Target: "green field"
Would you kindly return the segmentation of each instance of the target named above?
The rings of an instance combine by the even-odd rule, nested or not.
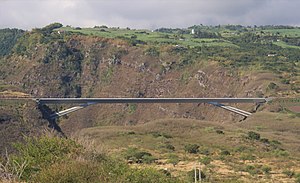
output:
[[[145,42],[149,43],[170,44],[184,46],[189,46],[193,47],[200,46],[206,46],[235,47],[239,47],[227,40],[222,39],[208,38],[198,39],[200,38],[194,38],[189,34],[184,34],[164,33],[146,30],[131,30],[127,29],[107,28],[102,29],[98,28],[81,28],[80,30],[73,28],[69,27],[65,27],[60,29],[64,31],[77,33],[81,33],[85,35],[90,35],[103,37],[108,38],[121,38],[136,39]]]
[[[299,46],[289,45],[282,41],[276,41],[278,42],[274,42],[272,43],[283,48],[289,48],[300,49],[300,47]]]
[[[274,34],[279,34],[281,36],[285,36],[285,35],[289,37],[299,37],[300,35],[300,29],[298,28],[294,28],[292,29],[271,29],[263,30],[261,31],[268,32]]]

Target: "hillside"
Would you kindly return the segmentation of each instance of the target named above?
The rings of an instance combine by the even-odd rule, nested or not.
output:
[[[194,26],[184,29],[137,30],[97,26],[93,28],[65,27],[58,23],[54,23],[43,28],[26,31],[11,29],[0,30],[1,47],[0,52],[0,97],[110,97],[284,97],[299,98],[300,89],[299,66],[300,54],[299,49],[300,29],[296,27],[274,26],[247,27],[239,26]],[[171,168],[171,174],[184,179],[185,173],[193,168],[192,164],[200,158],[209,158],[213,165],[204,166],[212,182],[224,179],[247,181],[258,181],[279,180],[285,182],[294,181],[293,177],[288,179],[282,172],[288,170],[300,172],[296,165],[299,160],[298,141],[299,115],[282,106],[264,105],[251,117],[241,122],[242,117],[207,104],[138,104],[110,105],[94,105],[59,119],[57,123],[64,134],[69,137],[76,133],[98,141],[96,146],[102,146],[106,153],[113,156],[132,146],[150,152],[157,158],[156,162],[146,166],[153,166],[157,168]],[[21,101],[10,103],[1,100],[1,131],[3,139],[8,134],[12,135],[6,143],[1,142],[1,147],[11,147],[10,143],[22,138],[20,134],[36,136],[48,124],[34,103]],[[208,154],[203,153],[189,154],[184,152],[184,144],[200,144],[201,150],[208,149]],[[167,160],[171,153],[179,157],[182,166],[169,167],[168,163],[158,163]],[[263,138],[256,140],[247,139],[247,134],[250,130],[260,133]],[[254,111],[255,105],[249,104],[233,105],[248,111]],[[262,177],[264,171],[261,165],[271,167],[272,173]],[[174,146],[175,152],[159,148],[169,143]],[[50,106],[52,110],[60,110],[69,106]],[[221,157],[220,153],[226,150],[231,155]],[[237,144],[243,144],[243,150],[238,150]],[[257,173],[250,172],[248,165]],[[170,139],[161,134],[171,135]],[[243,178],[238,178],[241,173]]]

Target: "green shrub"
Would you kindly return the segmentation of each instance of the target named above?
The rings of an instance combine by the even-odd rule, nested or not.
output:
[[[271,167],[267,166],[264,166],[261,168],[264,173],[266,174],[270,174],[271,169],[272,171]]]
[[[131,148],[131,147],[127,149],[124,153],[124,155],[125,159],[130,160],[131,160],[137,163],[137,162],[144,163],[151,163],[155,161],[156,160],[150,153],[143,151],[141,151],[136,148]]]
[[[152,136],[156,138],[161,137],[168,138],[172,138],[172,136],[168,134],[164,133],[157,132],[155,131],[156,132],[151,132],[152,135],[154,135]]]
[[[282,173],[286,175],[287,177],[291,178],[295,176],[295,172],[291,170],[284,170]]]
[[[83,183],[90,182],[88,183],[109,182],[113,183],[116,182],[122,182],[126,183],[137,182],[149,183],[164,182],[168,183],[175,182],[179,182],[179,181],[161,172],[151,168],[139,169],[132,169],[127,165],[117,160],[112,159],[108,159],[108,160],[96,163],[89,161],[70,161],[62,163],[57,163],[52,165],[47,168],[42,170],[35,178],[34,176],[33,182],[61,183],[68,182],[76,182]]]
[[[252,131],[249,131],[248,134],[248,138],[252,140],[260,140],[260,134]]]
[[[252,175],[255,175],[261,173],[259,169],[256,167],[251,165],[247,165],[245,171]]]
[[[149,47],[151,48],[146,49],[144,54],[147,55],[155,57],[158,57],[160,54],[159,50],[155,47]]]
[[[179,182],[179,180],[166,175],[163,173],[154,169],[149,168],[143,169],[133,169],[123,162],[118,159],[113,159],[94,152],[84,151],[82,147],[78,145],[75,141],[69,139],[54,137],[43,136],[40,138],[37,137],[33,138],[26,138],[24,143],[19,143],[15,145],[18,153],[10,158],[13,162],[18,162],[27,161],[25,172],[21,178],[27,182],[45,182],[49,183],[64,182],[89,182],[93,183],[100,182],[122,182],[126,183],[135,182],[144,182],[148,183],[165,182]],[[132,148],[130,152],[134,154],[136,158],[142,157],[144,161],[151,162],[153,158],[150,153],[138,151],[138,150]],[[16,172],[12,171],[10,172],[14,173]]]
[[[282,149],[276,149],[272,151],[272,154],[276,157],[285,157],[289,156],[289,154],[286,150]]]
[[[189,153],[195,154],[199,152],[199,148],[200,146],[196,144],[187,144],[186,146],[185,144],[184,150]]]
[[[268,90],[274,90],[279,88],[277,84],[273,82],[269,83],[269,85],[267,87]]]
[[[173,166],[177,165],[179,162],[179,157],[175,154],[169,154],[168,157],[167,163],[169,163],[173,164]]]
[[[129,114],[131,114],[135,113],[137,109],[137,105],[135,104],[129,104],[128,107]]]
[[[270,146],[275,149],[278,149],[281,144],[282,143],[276,140],[272,140],[271,142],[270,140]]]
[[[129,135],[133,135],[137,134],[133,131],[130,131],[126,133]]]
[[[150,154],[146,154],[142,156],[142,162],[148,164],[155,162],[155,160],[158,160],[154,157],[149,153]]]
[[[227,150],[222,150],[220,154],[224,156],[230,155],[230,152]]]
[[[233,150],[236,152],[244,152],[248,150],[248,147],[244,146],[238,146]]]
[[[205,165],[211,164],[209,163],[213,160],[209,157],[206,156],[202,158],[201,157],[200,162]]]
[[[173,151],[175,151],[175,147],[171,144],[167,143],[165,146],[166,149]]]
[[[164,142],[163,144],[158,147],[161,148],[164,152],[168,152],[175,151],[175,147],[169,142]]]
[[[60,163],[54,164],[51,166],[42,170],[41,171],[37,176],[33,178],[35,183],[36,182],[45,182],[49,183],[68,182],[86,182],[95,183],[100,181],[104,181],[108,179],[109,174],[105,175],[102,169],[98,166],[92,163],[86,162],[70,161],[72,162],[64,163]]]
[[[199,153],[207,156],[211,154],[210,150],[207,148],[200,148]]]
[[[261,142],[266,144],[270,144],[270,141],[266,138],[261,138],[260,140]]]
[[[224,131],[222,130],[216,130],[216,133],[219,134],[224,134]]]

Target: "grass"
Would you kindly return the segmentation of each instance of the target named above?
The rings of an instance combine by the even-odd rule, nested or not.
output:
[[[118,157],[119,151],[128,147],[133,147],[150,153],[160,161],[166,161],[161,165],[151,165],[155,167],[168,167],[180,177],[184,176],[184,172],[178,164],[184,167],[192,169],[193,162],[197,159],[202,161],[205,166],[215,173],[208,175],[216,179],[222,177],[218,167],[224,164],[230,168],[234,168],[236,164],[243,162],[250,167],[251,163],[256,163],[258,167],[265,166],[269,168],[259,169],[260,174],[265,173],[267,175],[271,168],[272,172],[282,173],[284,166],[291,169],[295,168],[296,164],[290,162],[299,162],[299,153],[297,150],[297,145],[300,141],[295,139],[300,139],[298,130],[300,126],[297,118],[289,118],[287,114],[281,114],[282,121],[276,121],[275,119],[278,114],[262,112],[241,123],[235,124],[222,124],[215,122],[185,119],[170,119],[158,120],[139,125],[133,126],[120,127],[116,126],[91,128],[81,130],[79,135],[86,136],[96,141],[101,146],[105,145],[111,154]],[[247,138],[248,132],[257,128],[258,124],[261,126],[259,133],[262,140],[252,140]],[[192,154],[185,152],[185,146],[189,144],[199,144],[199,151]],[[172,162],[169,153],[162,144],[171,144],[175,147],[171,154],[176,154],[176,158]],[[257,170],[245,169],[242,171],[255,175]],[[167,138],[162,135],[155,134],[167,134],[173,138]],[[215,129],[222,129],[223,133],[217,133]],[[243,145],[241,150],[236,150],[236,147]],[[273,142],[281,141],[277,145],[273,146]],[[271,180],[273,175],[269,174],[267,178]],[[254,179],[256,176],[249,176],[249,179]],[[226,155],[222,153],[226,149]],[[236,172],[237,177],[240,172]]]
[[[0,171],[12,175],[9,179],[0,177],[0,181],[5,180],[13,182],[25,181],[32,182],[87,182],[146,182],[151,183],[158,182],[183,182],[178,179],[172,177],[152,168],[139,168],[139,169],[130,167],[123,161],[119,159],[115,159],[95,151],[89,143],[83,143],[87,141],[61,138],[53,136],[53,134],[48,134],[40,137],[26,138],[25,143],[18,143],[15,154],[8,155],[6,160],[0,160]],[[149,163],[154,160],[149,153],[135,150],[129,153],[130,157],[133,156],[138,158],[142,157],[144,161],[149,161]]]
[[[282,36],[288,35],[286,36],[291,37],[299,37],[300,35],[300,29],[268,29],[266,30],[262,30],[262,31],[271,33],[275,34],[278,33]]]
[[[81,33],[87,35],[91,35],[103,37],[108,38],[120,38],[122,37],[130,39],[135,39],[154,44],[157,43],[161,44],[166,43],[176,45],[196,47],[197,46],[209,46],[216,47],[214,46],[225,47],[237,47],[239,46],[235,45],[228,41],[221,39],[211,39],[207,38],[201,39],[197,38],[193,38],[192,35],[186,34],[181,35],[182,37],[183,38],[179,38],[174,34],[166,33],[154,32],[147,30],[133,30],[123,29],[109,28],[103,29],[101,29],[106,31],[102,31],[101,32],[99,28],[82,28],[81,30],[77,30],[73,28],[67,27],[65,27],[60,29],[60,30],[78,33]]]
[[[289,48],[300,49],[300,47],[299,46],[289,45],[282,41],[276,41],[278,42],[274,42],[272,43],[283,48]]]

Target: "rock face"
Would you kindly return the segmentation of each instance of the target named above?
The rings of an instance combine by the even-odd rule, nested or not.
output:
[[[145,46],[130,46],[127,42],[116,39],[108,39],[85,36],[73,35],[65,39],[50,42],[46,44],[39,44],[26,52],[25,56],[20,56],[16,53],[3,59],[4,67],[0,68],[2,81],[13,83],[32,96],[37,97],[243,97],[247,83],[240,80],[237,76],[233,76],[215,62],[201,64],[202,60],[197,60],[198,64],[182,66],[180,62],[180,56],[167,49],[163,52],[163,62],[156,56],[144,54]],[[234,119],[238,117],[220,109],[208,105],[180,104],[139,104],[134,107],[123,105],[104,105],[92,106],[70,115],[67,119],[62,119],[61,124],[63,131],[71,132],[77,129],[98,125],[115,124],[123,125],[129,122],[134,123],[144,123],[151,120],[170,117],[217,120],[221,121]],[[54,105],[53,109],[59,107]]]

